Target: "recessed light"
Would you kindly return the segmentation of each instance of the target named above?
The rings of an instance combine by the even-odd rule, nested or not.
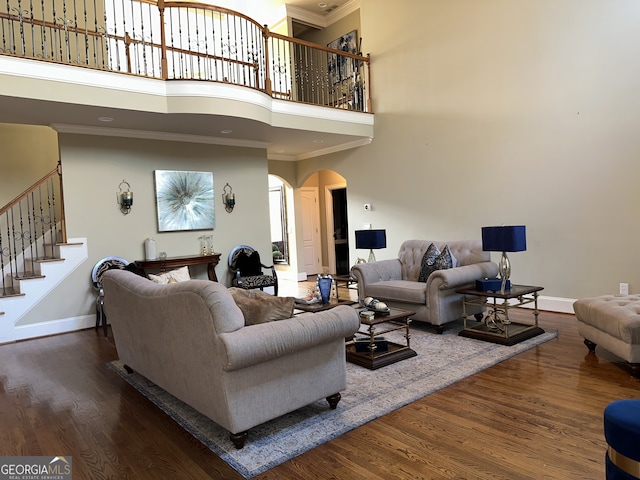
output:
[[[98,120],[102,122],[112,122],[114,119],[112,117],[108,117],[104,116],[105,117],[99,117]]]
[[[320,139],[317,139],[313,140],[313,143],[324,143],[324,140]]]
[[[326,8],[328,4],[324,2],[320,2],[319,4],[318,2],[318,7],[321,8]]]
[[[221,130],[220,133],[223,134],[229,134],[233,132],[232,130],[228,129],[224,130]]]

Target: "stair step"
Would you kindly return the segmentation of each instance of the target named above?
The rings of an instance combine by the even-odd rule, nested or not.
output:
[[[63,261],[66,259],[59,257],[48,257],[44,256],[46,257],[42,257],[34,259],[35,262],[38,263],[54,262],[59,261]]]
[[[45,276],[44,275],[33,272],[24,272],[21,274],[17,274],[13,277],[17,280],[24,280],[41,278],[45,278]]]
[[[25,294],[19,292],[12,288],[5,288],[4,291],[0,290],[0,298],[4,298],[21,296],[25,296]]]

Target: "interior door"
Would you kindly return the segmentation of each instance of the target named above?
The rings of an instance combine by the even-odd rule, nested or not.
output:
[[[334,239],[335,265],[335,271],[337,274],[344,275],[349,273],[349,252],[348,233],[347,210],[347,203],[346,188],[332,189],[332,203]]]
[[[318,188],[301,188],[302,229],[303,237],[303,267],[307,275],[314,275],[322,272],[322,266],[321,261],[320,224],[320,214],[318,200]]]

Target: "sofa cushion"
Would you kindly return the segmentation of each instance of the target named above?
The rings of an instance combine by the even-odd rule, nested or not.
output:
[[[451,252],[449,246],[445,245],[441,253],[435,243],[431,243],[424,255],[422,259],[418,282],[426,282],[428,278],[434,271],[453,268],[457,265],[457,261]]]
[[[187,266],[186,266],[167,272],[155,275],[156,274],[148,274],[149,279],[156,283],[161,284],[176,283],[186,281],[191,279],[190,276],[189,271]]]
[[[380,299],[386,301],[393,301],[410,303],[424,305],[426,304],[426,284],[422,282],[418,282],[405,280],[390,280],[388,281],[381,281],[372,283],[366,286],[365,295]]]
[[[229,290],[234,300],[242,312],[245,320],[245,325],[252,325],[285,319],[292,317],[295,299],[294,297],[279,297],[271,295],[259,290],[247,290],[230,286]]]

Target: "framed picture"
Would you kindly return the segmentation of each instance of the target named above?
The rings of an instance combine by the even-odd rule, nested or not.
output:
[[[199,230],[211,229],[215,228],[214,194],[213,177],[213,172],[172,171],[164,170],[155,170],[155,178],[156,200],[159,232]]]
[[[352,76],[356,70],[356,60],[346,57],[339,56],[335,54],[329,54],[328,64],[329,78],[332,85],[339,83]],[[358,53],[357,40],[357,29],[346,34],[331,42],[327,46],[330,48],[354,54]]]

